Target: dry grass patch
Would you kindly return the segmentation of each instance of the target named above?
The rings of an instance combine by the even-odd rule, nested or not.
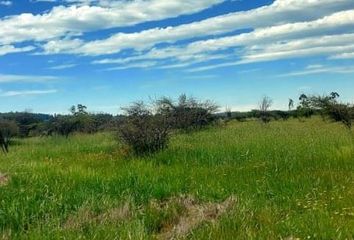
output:
[[[169,200],[169,201],[176,202],[182,206],[183,206],[184,210],[183,214],[179,216],[177,220],[174,225],[167,225],[167,227],[161,229],[161,232],[157,235],[157,239],[163,240],[166,239],[177,239],[185,237],[194,229],[203,223],[208,222],[214,223],[220,216],[224,214],[234,206],[236,202],[236,198],[232,196],[228,198],[224,201],[220,203],[215,203],[211,202],[202,204],[200,203],[194,198],[190,196],[182,197]]]
[[[7,174],[0,173],[0,188],[1,186],[5,186],[9,183],[10,179],[10,176]]]
[[[77,230],[82,228],[83,226],[88,225],[103,224],[118,223],[131,218],[132,216],[131,203],[127,202],[120,207],[110,209],[100,214],[94,213],[91,209],[87,207],[83,207],[79,209],[77,213],[70,216],[65,223],[63,227],[65,229]]]

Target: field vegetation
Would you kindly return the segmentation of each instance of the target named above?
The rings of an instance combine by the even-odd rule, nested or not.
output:
[[[127,107],[125,116],[91,115],[83,104],[71,109],[71,115],[49,117],[29,114],[17,115],[11,114],[0,124],[0,140],[7,143],[8,153],[0,155],[0,239],[354,239],[354,132],[351,126],[353,119],[353,105],[338,102],[336,93],[328,96],[301,96],[296,110],[292,110],[289,103],[289,111],[270,111],[271,99],[265,96],[260,103],[260,108],[239,119],[235,117],[238,113],[217,113],[215,104],[181,96],[177,101],[165,98],[159,99],[152,108],[140,102]]]

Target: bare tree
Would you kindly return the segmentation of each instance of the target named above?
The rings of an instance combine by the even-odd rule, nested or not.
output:
[[[261,100],[259,105],[260,117],[261,121],[264,123],[269,123],[270,121],[270,117],[269,110],[272,105],[273,101],[268,96],[264,96]]]

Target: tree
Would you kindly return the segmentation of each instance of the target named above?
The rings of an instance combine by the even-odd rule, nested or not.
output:
[[[15,122],[7,120],[1,119],[0,120],[0,144],[3,151],[3,152],[7,153],[9,150],[9,146],[13,137],[18,135],[19,131],[19,129]]]
[[[76,115],[86,115],[88,114],[86,110],[87,110],[87,107],[81,104],[78,104],[77,106],[77,110]]]
[[[260,119],[263,123],[269,123],[270,121],[270,117],[269,110],[272,105],[273,101],[269,97],[265,96],[264,96],[261,101],[259,105],[259,109]]]
[[[290,112],[294,107],[294,100],[293,99],[289,99],[288,108]]]
[[[70,137],[68,136],[77,130],[78,121],[74,117],[70,116],[57,116],[53,119],[52,124],[53,133],[54,132],[58,133],[58,134],[66,137],[66,138]]]
[[[304,117],[308,118],[312,116],[314,113],[313,109],[311,109],[310,102],[310,100],[308,96],[304,94],[301,94],[299,98],[300,103],[298,107],[297,108],[297,113],[298,117]]]
[[[346,127],[351,128],[352,126],[352,122],[354,117],[353,106],[349,104],[346,104],[338,102],[339,94],[335,92],[333,92],[328,95],[322,96],[316,96],[316,95],[308,97],[308,104],[309,108],[315,111],[319,111],[323,118],[328,118],[334,121],[338,122],[342,122]]]
[[[340,97],[340,95],[336,92],[332,92],[331,91],[330,96],[332,99],[336,99]]]

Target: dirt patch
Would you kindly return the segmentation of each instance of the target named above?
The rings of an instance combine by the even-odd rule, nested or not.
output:
[[[130,203],[127,202],[120,207],[110,209],[100,214],[95,213],[87,207],[80,208],[77,213],[70,216],[65,223],[63,227],[66,229],[76,230],[81,228],[86,225],[97,224],[104,224],[115,223],[129,219],[132,215],[131,207]]]
[[[0,188],[1,186],[5,186],[9,183],[10,179],[10,176],[8,174],[4,174],[0,173]]]
[[[192,197],[188,196],[186,197],[182,197],[175,199],[169,201],[176,201],[180,204],[185,208],[185,212],[179,218],[175,225],[162,229],[160,233],[157,235],[157,239],[163,240],[168,239],[178,239],[187,236],[192,230],[196,228],[201,224],[207,222],[215,222],[220,216],[224,214],[234,206],[236,202],[236,198],[232,196],[227,199],[223,202],[219,203],[212,203],[212,202],[201,204]]]

